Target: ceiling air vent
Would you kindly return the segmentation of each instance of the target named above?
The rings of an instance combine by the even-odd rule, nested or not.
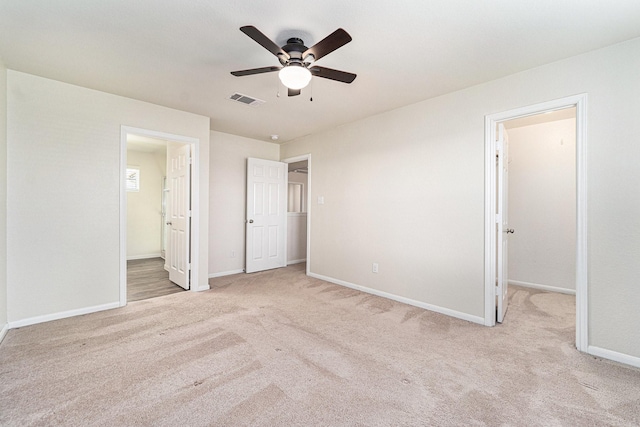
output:
[[[234,93],[227,99],[237,102],[254,107],[260,106],[261,105],[265,103],[265,101],[252,97],[239,93]]]

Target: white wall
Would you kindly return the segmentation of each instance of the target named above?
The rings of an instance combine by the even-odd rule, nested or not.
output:
[[[640,181],[640,120],[636,120],[640,109],[640,38],[631,41],[554,63],[372,117],[331,130],[305,137],[282,146],[281,157],[287,158],[308,153],[313,155],[312,201],[324,195],[325,205],[313,205],[311,224],[311,272],[317,274],[411,299],[478,320],[484,317],[484,116],[580,93],[588,93],[587,173],[588,177],[589,341],[592,346],[640,359],[640,292],[637,285],[640,274],[640,193],[636,184]],[[379,262],[380,273],[371,273],[371,262]]]
[[[7,71],[0,57],[0,340],[2,339],[7,323],[7,285],[6,262],[7,258],[6,243],[6,214],[7,166],[6,156],[7,152],[7,128],[6,124],[7,114]]]
[[[521,284],[544,288],[556,288],[575,291],[576,245],[576,123],[575,119],[567,119],[509,129],[509,227],[516,231],[509,237],[509,280]]]
[[[199,183],[201,204],[197,214],[204,219],[208,218],[209,118],[9,70],[8,75],[8,124],[7,151],[8,161],[7,228],[8,322],[33,322],[76,313],[80,310],[108,308],[119,303],[120,244],[119,240],[121,171],[120,167],[121,125],[198,138],[200,142]],[[200,225],[198,287],[207,287],[208,255],[208,223],[205,219]]]
[[[326,277],[439,307],[479,322],[483,313],[483,201],[483,113],[471,120],[474,105],[466,105],[460,96],[448,99],[441,98],[366,119],[322,133],[308,136],[282,146],[281,157],[286,158],[311,153],[313,158],[310,200],[312,204],[310,272]],[[372,273],[373,262],[379,263],[379,274]],[[324,196],[324,205],[317,204],[318,196]],[[474,144],[474,132],[479,131],[479,138]]]
[[[210,243],[209,260],[209,277],[243,271],[245,264],[246,175],[247,157],[260,158],[270,160],[279,160],[279,146],[275,144],[232,135],[220,132],[212,131],[210,137],[211,144],[210,159],[210,208],[209,239]]]
[[[287,263],[292,264],[306,261],[307,237],[307,213],[288,213],[287,224]]]
[[[143,152],[127,149],[127,160],[128,166],[135,167],[140,170],[140,192],[127,192],[127,259],[134,259],[159,257],[161,253],[162,209],[162,185],[166,167],[166,148],[162,157],[153,152]]]

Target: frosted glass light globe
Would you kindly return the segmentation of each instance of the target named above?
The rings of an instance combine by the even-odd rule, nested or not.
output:
[[[306,87],[309,83],[312,77],[311,73],[308,69],[303,66],[299,65],[290,65],[282,68],[279,72],[279,77],[282,83],[287,87],[294,90],[299,89]]]

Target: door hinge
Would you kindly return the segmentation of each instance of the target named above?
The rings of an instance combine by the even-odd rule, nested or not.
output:
[[[496,224],[502,223],[501,222],[501,216],[500,214],[496,214],[495,216],[495,220]]]
[[[192,211],[190,210],[187,211],[187,215],[190,219],[192,216]]]
[[[501,292],[500,293],[500,289],[497,285],[495,288],[495,295],[493,296],[500,296]]]
[[[186,265],[188,271],[192,270],[191,269],[191,263],[187,263],[187,267]]]
[[[191,164],[193,163],[193,159],[194,158],[190,157],[188,159],[188,164],[192,165]]]

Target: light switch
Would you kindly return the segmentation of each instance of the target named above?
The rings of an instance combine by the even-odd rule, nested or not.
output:
[[[318,204],[322,205],[323,203],[324,205],[324,197],[322,196],[318,196]]]

